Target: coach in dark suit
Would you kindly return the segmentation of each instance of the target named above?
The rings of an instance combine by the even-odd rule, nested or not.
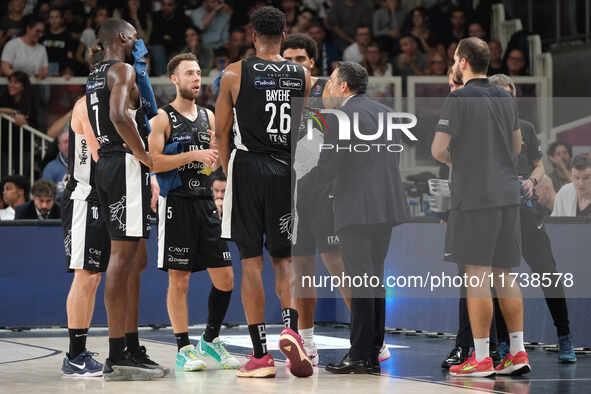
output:
[[[56,191],[56,185],[50,181],[41,179],[35,182],[32,188],[33,200],[27,202],[15,208],[15,219],[37,219],[41,220],[50,219],[59,219],[61,216],[61,210],[58,204],[55,203]]]
[[[341,110],[339,117],[344,116],[350,120],[348,130],[339,129],[338,117],[331,114],[324,114],[328,125],[318,164],[309,174],[310,178],[319,183],[335,182],[334,196],[335,229],[340,240],[346,275],[362,277],[366,274],[380,278],[380,286],[376,288],[366,287],[352,288],[351,313],[351,347],[347,356],[338,364],[330,364],[326,370],[333,373],[357,373],[380,372],[378,355],[384,339],[385,313],[385,290],[383,286],[384,262],[388,249],[392,227],[405,221],[409,214],[399,172],[400,153],[394,152],[400,143],[400,135],[395,130],[391,141],[387,140],[386,125],[389,108],[365,96],[368,80],[367,71],[357,63],[341,62],[332,74],[324,92],[323,100],[326,107]],[[371,140],[360,139],[355,130],[365,135],[378,134],[379,116],[383,117],[383,134]],[[358,119],[358,128],[354,124],[354,119]]]

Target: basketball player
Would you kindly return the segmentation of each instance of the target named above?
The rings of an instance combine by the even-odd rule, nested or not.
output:
[[[315,257],[317,249],[325,266],[332,275],[343,272],[344,267],[339,247],[339,240],[334,230],[334,219],[332,203],[333,195],[331,185],[311,185],[298,182],[298,201],[303,202],[302,206],[298,206],[298,221],[296,242],[293,251],[293,258],[294,278],[299,278],[302,273],[314,274],[316,262]],[[304,342],[304,346],[314,366],[318,365],[319,360],[317,347],[313,340],[314,330],[314,313],[316,306],[316,299],[315,288],[306,289],[306,296],[293,295],[299,317],[298,324],[299,332]],[[315,41],[306,34],[296,33],[288,36],[282,45],[282,56],[286,59],[299,64],[310,72],[314,67],[317,54],[317,47]],[[315,109],[322,108],[322,95],[328,79],[311,77],[311,88],[309,105]],[[384,361],[390,357],[388,348],[384,345],[380,352],[379,361]],[[350,310],[350,295],[345,293],[342,297]]]
[[[222,238],[231,239],[237,244],[242,262],[242,299],[254,349],[253,356],[236,374],[240,377],[275,377],[274,359],[267,353],[264,314],[265,292],[261,275],[263,264],[263,239],[272,259],[275,275],[275,289],[281,304],[284,329],[281,334],[279,347],[290,361],[290,372],[297,376],[311,376],[313,367],[303,347],[303,342],[297,332],[298,314],[293,308],[290,285],[290,262],[292,230],[291,205],[291,131],[296,130],[301,120],[301,106],[292,102],[291,98],[305,98],[310,92],[310,77],[301,66],[286,60],[280,56],[281,43],[285,38],[285,14],[274,7],[261,7],[253,13],[250,21],[254,27],[253,40],[257,56],[233,63],[226,68],[221,81],[216,107],[216,135],[221,163],[228,180],[223,208],[222,227]],[[230,152],[232,121],[234,121],[234,144],[236,148]]]
[[[63,376],[85,377],[90,376],[102,376],[103,365],[94,359],[91,353],[86,350],[86,340],[94,309],[96,291],[101,279],[101,273],[106,270],[110,253],[110,243],[104,219],[99,209],[98,197],[94,188],[95,162],[97,156],[98,143],[92,132],[86,108],[86,99],[83,95],[74,105],[69,130],[69,136],[68,173],[69,179],[63,195],[63,222],[67,269],[74,274],[66,305],[70,340],[69,351],[64,358],[62,365]]]
[[[140,129],[147,135],[147,127],[143,113],[138,113],[140,102],[138,89],[135,80],[135,72],[131,64],[131,52],[137,39],[137,32],[133,26],[123,20],[109,19],[100,27],[99,40],[104,48],[104,60],[96,65],[89,75],[86,90],[86,105],[93,131],[99,144],[99,161],[96,168],[95,183],[102,213],[105,218],[111,242],[111,251],[105,286],[105,303],[109,327],[109,356],[106,361],[103,372],[104,380],[149,380],[155,377],[163,377],[167,372],[147,357],[145,349],[140,348],[136,336],[128,338],[128,352],[125,349],[128,307],[137,305],[136,293],[139,297],[139,276],[136,262],[145,252],[145,243],[138,241],[149,236],[150,182],[149,170],[153,161],[145,149],[146,143],[141,139]],[[128,279],[137,285],[131,290]],[[132,347],[129,339],[133,339]]]
[[[206,365],[204,361],[196,356],[195,346],[190,343],[188,333],[188,316],[187,297],[191,273],[207,269],[213,285],[209,294],[208,311],[208,323],[199,343],[198,353],[215,361],[220,368],[233,369],[240,367],[239,361],[228,353],[219,338],[219,332],[230,302],[233,285],[233,276],[231,256],[225,241],[220,238],[221,222],[212,198],[210,175],[217,165],[217,152],[212,145],[213,113],[205,108],[199,108],[195,102],[199,94],[201,81],[201,71],[196,57],[191,53],[182,53],[172,58],[167,65],[168,75],[176,87],[177,95],[173,101],[159,110],[157,115],[150,122],[152,131],[149,137],[149,144],[155,172],[179,171],[183,184],[159,199],[158,268],[168,272],[169,280],[167,307],[177,344],[176,369],[182,371],[192,371],[204,369]],[[166,144],[179,144],[178,154],[162,154]]]

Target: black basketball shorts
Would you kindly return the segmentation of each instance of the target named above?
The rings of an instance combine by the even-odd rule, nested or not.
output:
[[[291,257],[291,245],[293,226],[291,207],[291,169],[288,163],[270,154],[249,152],[235,149],[231,154],[228,170],[227,186],[223,205],[222,238],[234,240],[239,250],[241,259],[256,257],[263,255],[263,242],[272,257],[281,258]]]
[[[151,197],[150,176],[148,169],[131,154],[118,152],[114,152],[101,157],[97,164],[95,179],[96,188],[101,208],[111,240],[136,240],[149,237],[151,215],[153,215],[150,206]]]
[[[85,200],[75,200],[68,198],[63,200],[62,220],[67,271],[72,272],[77,269],[82,269],[94,272],[105,272],[108,265],[110,254],[110,240],[103,216],[101,212],[96,194],[94,192]]]
[[[214,202],[210,199],[187,197],[170,194],[166,197],[159,196],[158,212],[159,216],[158,225],[158,268],[165,271],[170,269],[195,272],[210,268],[216,268],[232,266],[232,259],[226,241],[220,238],[221,232],[221,220],[218,215]]]

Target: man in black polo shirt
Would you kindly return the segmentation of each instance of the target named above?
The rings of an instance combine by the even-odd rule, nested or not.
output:
[[[531,371],[529,360],[523,344],[523,311],[522,296],[519,287],[505,282],[504,287],[500,286],[498,273],[508,273],[511,268],[520,265],[520,222],[519,217],[520,187],[514,159],[521,151],[521,135],[516,104],[508,93],[499,87],[490,84],[486,78],[490,57],[488,46],[485,41],[473,37],[461,40],[454,56],[454,71],[465,87],[450,93],[444,104],[432,147],[432,154],[436,159],[453,167],[452,190],[452,208],[446,230],[452,233],[454,260],[464,266],[468,278],[474,277],[480,281],[477,286],[474,280],[468,280],[467,301],[475,348],[474,354],[464,363],[450,368],[451,376],[471,376],[482,377],[497,374],[519,374]],[[493,305],[490,290],[490,279],[493,275],[499,301],[510,335],[510,351],[495,370],[489,354],[489,334],[493,313]],[[447,150],[452,142],[451,153]]]
[[[522,253],[524,259],[534,273],[542,274],[547,273],[556,273],[556,262],[553,255],[550,240],[543,226],[544,209],[538,206],[537,202],[533,201],[533,206],[522,204],[520,210]],[[523,191],[527,199],[531,197],[534,189],[543,179],[545,171],[542,161],[543,154],[540,143],[536,136],[534,124],[520,118],[519,123],[522,136],[522,150],[517,159],[518,174],[522,180]],[[557,332],[559,343],[559,361],[565,363],[577,362],[569,327],[568,310],[562,283],[556,286],[542,287],[547,305],[552,316]],[[497,349],[503,356],[507,349],[508,343],[508,332],[501,315],[495,313],[499,345]],[[503,74],[496,74],[489,78],[490,83],[494,84],[506,90],[514,97],[516,96],[516,88],[511,78]]]

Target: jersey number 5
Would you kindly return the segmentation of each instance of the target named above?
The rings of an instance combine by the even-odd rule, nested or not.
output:
[[[290,103],[282,103],[279,109],[279,132],[282,134],[286,134],[290,132],[291,119],[290,110]],[[271,112],[271,114],[267,128],[267,133],[272,134],[278,134],[278,129],[274,127],[276,115],[277,115],[277,105],[274,103],[267,103],[265,107],[265,112]]]

